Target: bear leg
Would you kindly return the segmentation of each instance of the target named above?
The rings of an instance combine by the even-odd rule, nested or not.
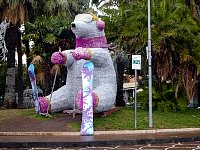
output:
[[[113,86],[109,84],[102,84],[98,86],[93,90],[98,96],[99,100],[98,105],[95,109],[94,112],[97,113],[110,110],[111,109],[115,106],[116,94],[116,88]]]
[[[83,108],[83,92],[84,91],[80,90],[77,95],[76,98],[76,104],[79,110],[82,110]],[[99,98],[98,100],[98,95],[94,92],[92,92],[93,104],[93,106],[94,108],[98,106]]]

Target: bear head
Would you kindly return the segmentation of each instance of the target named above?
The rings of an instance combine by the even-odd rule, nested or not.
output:
[[[94,15],[90,14],[78,14],[75,18],[73,22],[71,24],[71,28],[73,32],[76,36],[76,37],[81,38],[85,38],[100,37],[105,36],[104,30],[105,26],[105,23]]]

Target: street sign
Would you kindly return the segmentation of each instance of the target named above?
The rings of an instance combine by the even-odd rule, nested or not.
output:
[[[132,69],[139,70],[141,70],[141,55],[132,55]]]
[[[134,104],[135,108],[134,106],[135,113],[134,117],[135,123],[135,128],[137,128],[137,70],[141,70],[141,55],[132,55],[132,69],[136,70],[135,71],[135,92],[133,92],[133,93],[135,100]]]

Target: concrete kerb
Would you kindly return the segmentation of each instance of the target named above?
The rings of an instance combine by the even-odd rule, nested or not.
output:
[[[200,141],[200,128],[183,128],[181,129],[173,129],[139,130],[132,130],[110,131],[95,131],[93,136],[81,136],[79,132],[0,132],[0,148],[31,148],[35,147],[40,148],[47,148],[70,147],[103,146],[131,145],[146,144],[155,144],[170,143],[185,142],[189,142]]]
[[[95,130],[94,135],[126,135],[143,134],[147,134],[164,133],[187,133],[196,132],[200,132],[200,128],[183,128],[179,129],[163,129],[145,130],[127,130],[109,131],[96,131]],[[45,136],[49,135],[53,136],[76,136],[80,135],[80,132],[0,132],[0,136],[38,136]]]

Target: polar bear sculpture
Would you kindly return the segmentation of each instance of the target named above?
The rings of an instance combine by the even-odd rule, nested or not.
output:
[[[76,108],[81,110],[83,104],[82,86],[81,69],[84,63],[89,60],[93,62],[94,66],[93,89],[92,97],[93,99],[94,112],[96,113],[106,111],[114,107],[115,103],[117,87],[116,80],[116,75],[111,57],[108,48],[107,40],[105,36],[104,30],[105,26],[104,22],[99,19],[95,16],[90,14],[80,14],[75,17],[74,22],[71,23],[71,28],[73,32],[76,36],[76,46],[75,50],[67,50],[60,52],[54,52],[51,58],[52,63],[57,64],[61,64],[65,65],[68,69],[68,73],[67,78],[66,85],[53,92],[51,97],[50,106],[51,112],[56,112],[68,109],[74,109],[74,99],[76,102]],[[45,98],[50,99],[50,95]]]

